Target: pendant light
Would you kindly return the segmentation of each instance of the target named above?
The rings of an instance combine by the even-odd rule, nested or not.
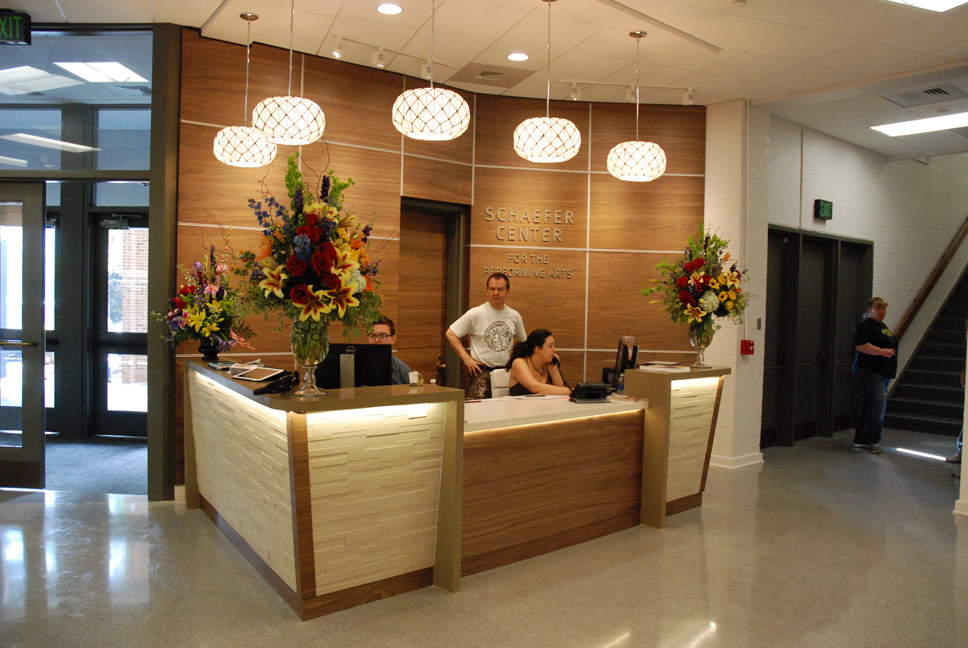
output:
[[[528,119],[519,124],[514,133],[514,149],[518,155],[532,162],[543,163],[554,163],[567,161],[578,153],[581,143],[580,132],[572,121],[562,118],[550,118],[551,52],[550,48],[551,32],[551,3],[557,0],[542,0],[548,4],[548,41],[547,45],[548,65],[548,74],[546,104],[546,116]]]
[[[397,97],[392,108],[392,120],[395,128],[406,136],[418,140],[441,141],[454,139],[460,136],[467,130],[470,120],[470,113],[468,104],[460,95],[452,90],[434,87],[433,81],[435,19],[435,1],[432,1],[431,44],[429,71],[430,87],[407,90]]]
[[[264,132],[270,142],[286,145],[304,145],[317,141],[322,135],[325,128],[325,116],[318,104],[302,97],[291,96],[292,82],[293,32],[294,22],[294,0],[292,0],[291,7],[289,69],[289,95],[266,98],[253,109],[253,126]]]
[[[267,166],[277,155],[277,146],[270,142],[260,130],[246,126],[239,127],[234,126],[221,129],[216,136],[214,142],[214,155],[221,162],[230,166],[250,168]],[[251,22],[259,19],[257,14],[247,12],[239,15],[247,22],[245,99],[243,117],[243,124],[247,123],[248,115],[247,102],[248,96],[249,66]]]
[[[639,30],[630,32],[630,36],[636,39],[636,83],[635,90],[636,112],[635,118],[636,128],[636,141],[625,141],[612,148],[607,156],[607,168],[610,174],[623,181],[640,182],[648,182],[656,179],[664,173],[666,168],[666,155],[662,148],[653,142],[639,141],[639,47],[641,38],[647,33]]]

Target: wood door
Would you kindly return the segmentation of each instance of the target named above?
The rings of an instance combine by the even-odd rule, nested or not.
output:
[[[395,349],[397,356],[413,370],[421,373],[427,382],[436,376],[437,357],[445,352],[446,308],[447,268],[447,215],[437,211],[404,205],[401,212],[399,304],[387,304],[384,309],[394,320],[397,338]]]

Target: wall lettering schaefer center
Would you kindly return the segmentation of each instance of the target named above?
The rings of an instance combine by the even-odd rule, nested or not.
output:
[[[523,209],[487,206],[485,210],[484,222],[498,225],[494,230],[496,241],[502,244],[538,243],[547,244],[562,244],[566,229],[574,228],[574,213],[569,210],[535,209]],[[487,276],[495,272],[503,272],[512,278],[573,279],[573,269],[557,267],[545,248],[531,252],[518,251],[507,253],[507,265],[493,266],[484,266],[482,275]]]

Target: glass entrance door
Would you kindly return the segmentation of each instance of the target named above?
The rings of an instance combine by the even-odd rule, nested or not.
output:
[[[34,488],[43,488],[45,484],[45,408],[44,397],[45,351],[44,297],[45,293],[44,239],[45,233],[44,182],[0,184],[0,486]]]

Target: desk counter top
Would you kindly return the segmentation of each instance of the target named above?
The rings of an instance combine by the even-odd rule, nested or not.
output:
[[[540,395],[531,396],[509,396],[478,401],[466,401],[464,407],[464,433],[469,433],[501,427],[546,423],[556,421],[632,411],[648,408],[648,402],[644,400],[633,401],[612,399],[603,402],[589,403],[576,403],[569,401],[568,396]]]
[[[220,385],[252,401],[271,409],[289,412],[319,412],[374,407],[378,407],[389,404],[400,405],[420,403],[453,401],[458,393],[463,401],[463,394],[460,390],[432,385],[413,387],[406,385],[399,385],[326,390],[326,396],[317,398],[307,397],[295,397],[287,394],[253,395],[253,391],[272,381],[258,382],[231,379],[225,371],[214,371],[200,360],[188,360],[185,364],[186,369],[194,371]]]

